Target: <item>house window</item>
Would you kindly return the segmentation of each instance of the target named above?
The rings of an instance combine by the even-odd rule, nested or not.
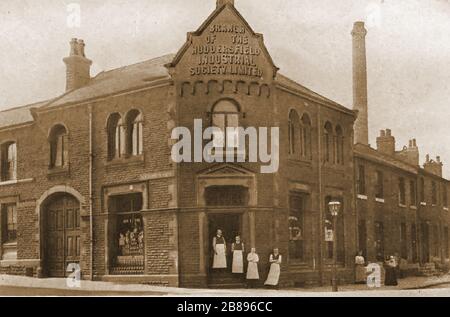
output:
[[[366,195],[365,176],[365,167],[364,165],[360,165],[358,166],[357,181],[357,193],[360,195]]]
[[[215,127],[220,128],[221,132],[220,134],[215,134],[213,139],[215,148],[222,148],[237,149],[239,146],[239,135],[238,131],[239,125],[239,116],[240,114],[238,106],[233,102],[229,100],[221,100],[215,105],[213,109],[212,120],[212,125]]]
[[[8,204],[2,206],[2,243],[6,244],[11,243],[15,243],[17,240],[17,209],[15,204]]]
[[[381,222],[375,222],[375,245],[376,257],[377,261],[384,261],[384,224]]]
[[[383,172],[379,171],[376,171],[376,180],[375,197],[379,199],[384,199],[384,176]]]
[[[125,152],[125,136],[124,129],[121,116],[117,113],[115,113],[110,115],[108,119],[107,127],[108,141],[108,160],[111,160],[122,157]]]
[[[292,194],[290,197],[289,210],[290,214],[289,219],[289,255],[290,259],[297,260],[304,260],[304,223],[305,209],[306,197],[303,195]]]
[[[333,156],[332,152],[333,146],[333,129],[331,123],[327,122],[324,128],[324,161],[330,164],[333,160]]]
[[[408,259],[408,254],[407,235],[407,227],[405,223],[401,223],[400,230],[400,234],[401,258],[406,259]]]
[[[398,187],[399,193],[399,204],[404,205],[406,205],[406,198],[405,183],[405,179],[401,177],[400,179],[399,177],[399,183]]]
[[[435,257],[439,257],[440,255],[440,238],[439,227],[438,225],[434,225],[433,228],[433,254]]]
[[[425,182],[424,178],[420,178],[420,198],[421,202],[425,202],[426,201],[425,196]]]
[[[442,197],[443,205],[446,209],[448,206],[448,195],[447,186],[444,184],[442,184]]]
[[[336,164],[344,165],[344,137],[342,128],[339,125],[336,129],[335,142],[335,160]]]
[[[360,220],[358,224],[358,241],[359,251],[361,251],[362,252],[364,257],[366,258],[367,256],[367,232],[366,221],[364,220]]]
[[[1,181],[7,181],[16,180],[17,176],[17,148],[16,143],[12,142],[1,145]]]
[[[131,156],[138,156],[143,154],[143,116],[139,111],[135,110],[131,110],[127,116],[127,126],[126,130],[127,138],[127,154]]]
[[[410,205],[412,206],[416,206],[417,204],[417,192],[416,187],[417,189],[416,181],[412,180],[410,182]]]
[[[306,114],[304,114],[301,120],[301,152],[302,158],[307,159],[311,159],[312,157],[311,150],[312,152],[311,145],[312,147],[311,134],[311,122],[310,117]]]
[[[61,125],[56,125],[52,130],[50,136],[50,168],[60,168],[64,167],[68,165],[68,151],[67,132],[65,127]]]
[[[418,261],[418,256],[417,233],[417,229],[416,224],[412,224],[411,227],[411,241],[412,255],[412,259],[413,263],[417,263]]]
[[[432,184],[432,203],[433,205],[437,205],[438,204],[437,191],[437,185],[435,181],[433,181]]]

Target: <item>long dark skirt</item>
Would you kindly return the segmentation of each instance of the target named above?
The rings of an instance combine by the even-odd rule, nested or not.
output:
[[[395,268],[388,266],[386,266],[385,269],[385,286],[397,286],[398,284],[397,276],[397,272]]]

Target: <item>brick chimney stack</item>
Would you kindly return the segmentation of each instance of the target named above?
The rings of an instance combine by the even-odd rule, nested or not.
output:
[[[367,76],[366,42],[365,41],[367,33],[364,22],[355,22],[352,32],[353,44],[353,106],[354,110],[358,111],[358,116],[355,123],[355,143],[367,145],[369,144],[368,122],[368,99]]]
[[[377,150],[382,153],[387,155],[394,156],[395,154],[395,149],[396,143],[395,139],[392,135],[392,131],[389,129],[385,129],[387,130],[381,130],[380,135],[377,139]]]
[[[83,40],[74,38],[70,43],[70,53],[69,57],[64,58],[63,60],[66,65],[66,91],[68,91],[80,88],[88,84],[91,78],[90,75],[90,68],[93,62],[85,57],[85,44]]]
[[[430,159],[430,155],[428,154],[427,153],[426,160],[424,167],[425,171],[431,173],[440,177],[442,177],[443,165],[443,164],[441,161],[441,157],[439,156],[436,157],[436,161]]]
[[[413,139],[409,141],[409,146],[405,146],[401,152],[397,153],[398,158],[410,164],[415,166],[419,166],[419,159],[420,157],[419,152],[419,148],[418,148],[416,139]]]
[[[217,0],[217,8],[219,8],[227,4],[230,4],[234,6],[234,0]]]

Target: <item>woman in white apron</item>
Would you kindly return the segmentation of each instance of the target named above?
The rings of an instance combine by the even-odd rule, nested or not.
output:
[[[279,249],[274,249],[274,253],[270,255],[269,263],[270,261],[270,269],[265,285],[271,287],[277,287],[279,282],[280,274],[281,271],[280,266],[282,262],[282,257],[280,253],[279,255]]]
[[[213,269],[226,269],[227,267],[226,252],[226,243],[225,239],[222,234],[222,230],[218,229],[216,235],[213,239],[214,260],[213,261]]]
[[[245,251],[245,247],[244,243],[241,242],[241,240],[240,236],[236,236],[235,241],[232,245],[232,249],[231,249],[233,257],[232,266],[232,273],[235,274],[243,274],[244,272],[244,260],[243,255]]]
[[[247,273],[246,277],[248,286],[249,287],[253,288],[259,279],[259,272],[258,267],[259,257],[257,253],[255,248],[251,248],[251,253],[248,254],[247,258],[248,264]]]

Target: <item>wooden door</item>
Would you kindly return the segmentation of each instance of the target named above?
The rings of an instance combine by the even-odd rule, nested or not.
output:
[[[48,205],[46,215],[47,222],[46,231],[46,252],[47,275],[50,277],[66,277],[68,265],[73,263],[78,264],[80,260],[81,246],[80,239],[81,235],[80,226],[80,215],[79,202],[75,199],[69,196],[60,196]]]

